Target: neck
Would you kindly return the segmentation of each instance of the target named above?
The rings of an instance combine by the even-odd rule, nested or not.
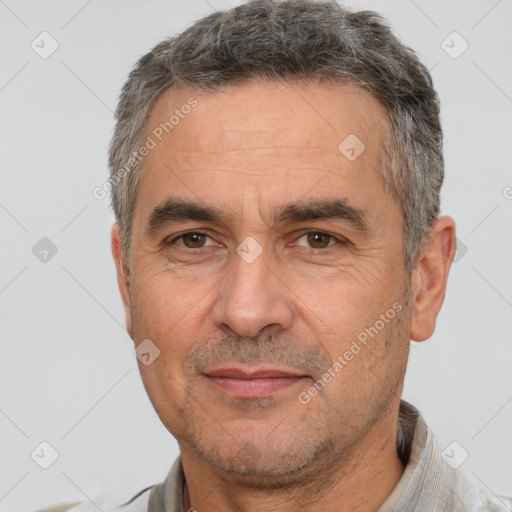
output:
[[[281,485],[276,485],[275,478],[272,487],[243,485],[234,475],[210,466],[199,460],[185,447],[180,447],[186,481],[184,490],[185,510],[217,512],[236,511],[244,512],[255,510],[263,512],[272,511],[289,512],[299,510],[306,512],[327,512],[343,510],[354,512],[374,512],[378,510],[396,486],[404,471],[404,467],[397,453],[396,436],[397,409],[394,415],[395,421],[381,422],[357,445],[339,457],[319,457],[318,463],[309,466],[298,472]]]

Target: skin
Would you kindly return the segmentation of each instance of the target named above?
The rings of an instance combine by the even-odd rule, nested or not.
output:
[[[401,208],[384,189],[378,171],[384,136],[385,106],[366,92],[320,83],[278,85],[255,81],[210,94],[171,90],[163,94],[153,108],[147,126],[147,135],[193,95],[199,104],[146,156],[133,217],[130,270],[123,267],[119,226],[112,226],[112,246],[128,329],[136,345],[149,338],[161,353],[148,367],[139,362],[143,383],[161,420],[178,441],[186,479],[186,506],[200,511],[377,511],[396,485],[404,470],[396,451],[396,426],[410,339],[421,341],[431,337],[444,298],[448,274],[455,251],[455,226],[451,217],[439,217],[411,275],[406,269],[403,253]],[[250,371],[268,367],[292,370],[304,377],[265,398],[232,396],[206,375],[213,368],[234,363]],[[341,198],[365,213],[368,229],[363,233],[346,220],[326,219],[273,224],[271,209],[294,200]],[[154,209],[173,196],[218,208],[227,216],[217,223],[185,219],[148,232],[147,223]],[[401,309],[306,405],[298,400],[349,348],[358,335],[378,320],[396,303]],[[337,147],[350,134],[356,134],[367,148],[352,162]],[[249,264],[235,250],[249,236],[261,245],[262,253]],[[196,229],[208,236],[177,238]]]

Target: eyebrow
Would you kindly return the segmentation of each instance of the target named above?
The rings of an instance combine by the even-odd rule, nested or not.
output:
[[[362,210],[354,207],[350,205],[347,199],[343,198],[332,199],[322,198],[320,199],[311,199],[307,201],[298,201],[275,207],[272,212],[272,219],[275,224],[289,222],[293,222],[334,219],[346,221],[359,231],[365,233],[369,232],[369,226],[366,213]]]
[[[370,231],[366,212],[350,205],[347,199],[343,198],[332,199],[324,198],[304,200],[276,206],[271,209],[270,217],[274,225],[286,223],[333,219],[346,221],[359,232],[366,234]],[[215,223],[228,222],[233,219],[233,214],[229,214],[222,210],[191,201],[174,198],[169,198],[161,205],[155,207],[147,222],[147,230],[151,235],[166,225],[188,220]]]

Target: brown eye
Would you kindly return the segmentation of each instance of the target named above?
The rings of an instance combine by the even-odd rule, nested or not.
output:
[[[311,247],[317,249],[322,249],[328,247],[330,242],[333,237],[324,233],[317,232],[307,233],[307,240]]]
[[[191,248],[198,248],[204,246],[205,240],[205,235],[204,235],[200,233],[189,233],[183,236],[183,241],[186,247]]]
[[[295,246],[299,246],[311,256],[324,256],[333,255],[333,252],[342,250],[350,245],[349,241],[343,237],[338,235],[333,235],[325,232],[317,231],[311,231],[303,233],[297,240],[296,238]]]

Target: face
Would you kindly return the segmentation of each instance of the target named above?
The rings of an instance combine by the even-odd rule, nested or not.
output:
[[[282,85],[254,82],[207,95],[188,91],[167,91],[157,102],[148,121],[147,133],[156,143],[145,158],[134,212],[129,285],[122,276],[128,327],[137,346],[146,339],[157,356],[149,365],[139,363],[144,385],[161,420],[178,441],[183,455],[249,477],[276,478],[349,453],[398,406],[410,339],[409,283],[403,256],[401,208],[384,189],[379,174],[386,115],[384,107],[369,94],[326,84]],[[161,127],[177,110],[180,114],[166,130]]]

